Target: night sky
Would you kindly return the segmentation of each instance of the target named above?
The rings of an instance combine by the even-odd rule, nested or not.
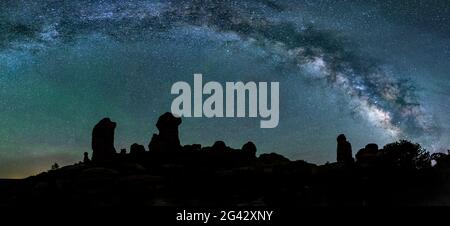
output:
[[[24,177],[49,169],[54,162],[64,165],[80,161],[85,151],[90,152],[91,128],[101,119],[107,116],[117,123],[115,149],[126,148],[136,142],[147,146],[159,115],[170,110],[171,102],[176,96],[170,94],[171,85],[178,81],[186,81],[192,84],[194,73],[203,73],[203,81],[251,81],[280,82],[280,125],[273,129],[260,129],[258,118],[184,118],[180,130],[182,144],[200,143],[211,146],[215,140],[223,140],[231,147],[239,148],[250,139],[258,146],[258,153],[278,152],[292,159],[300,159],[319,164],[335,160],[336,135],[344,132],[352,144],[354,153],[365,144],[373,142],[381,145],[404,138],[420,143],[431,152],[447,150],[450,146],[450,6],[449,0],[395,1],[391,0],[331,1],[302,0],[296,1],[145,1],[141,0],[106,1],[44,1],[2,0],[0,4],[0,177]]]

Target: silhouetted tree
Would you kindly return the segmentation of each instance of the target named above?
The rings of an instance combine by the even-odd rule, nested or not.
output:
[[[406,140],[401,140],[396,142],[385,145],[382,151],[382,162],[389,166],[397,167],[407,169],[420,169],[427,168],[431,167],[431,157],[429,153],[419,144],[410,142]]]
[[[59,167],[58,163],[54,163],[51,167],[51,170],[55,170],[60,168]]]

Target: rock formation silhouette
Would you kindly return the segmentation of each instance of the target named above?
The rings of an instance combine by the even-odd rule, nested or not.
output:
[[[249,141],[250,142],[248,142],[241,147],[242,151],[250,156],[256,156],[257,149],[255,144],[254,143]]]
[[[179,137],[178,129],[181,124],[181,119],[174,116],[168,112],[160,116],[156,124],[159,133],[153,135],[148,147],[150,151],[146,151],[143,145],[135,143],[130,146],[130,152],[126,154],[126,149],[121,149],[120,155],[115,153],[114,144],[114,129],[116,125],[108,117],[99,122],[94,128],[93,144],[102,144],[96,146],[97,148],[93,150],[93,156],[96,156],[94,162],[98,163],[104,161],[111,163],[131,162],[152,168],[156,165],[165,164],[179,164],[219,166],[227,167],[236,166],[243,166],[255,160],[257,149],[255,144],[251,142],[244,144],[241,149],[235,149],[226,145],[224,141],[216,141],[212,146],[203,147],[199,144],[186,145],[182,146]],[[105,150],[114,150],[106,152]],[[99,152],[101,157],[99,158]]]
[[[116,152],[114,145],[114,138],[116,123],[111,121],[110,118],[104,118],[96,124],[93,130],[92,135],[92,151],[93,149],[92,157],[92,161],[96,162],[100,161],[104,161],[111,160],[115,156]]]
[[[181,147],[178,132],[178,127],[182,122],[181,118],[175,117],[171,112],[167,112],[162,115],[159,118],[156,125],[159,131],[159,134],[155,134],[154,133],[148,146],[150,151],[175,151],[180,150]]]
[[[352,164],[354,161],[352,154],[352,147],[350,143],[347,140],[344,134],[340,134],[337,138],[337,162],[339,163],[348,164]]]
[[[378,157],[380,156],[381,152],[380,152],[377,144],[372,143],[365,145],[365,148],[359,150],[356,155],[357,163],[362,166],[367,167],[373,166],[377,164]]]
[[[212,149],[212,150],[217,151],[224,152],[229,150],[229,149],[228,145],[227,147],[224,141],[217,141],[213,144]]]

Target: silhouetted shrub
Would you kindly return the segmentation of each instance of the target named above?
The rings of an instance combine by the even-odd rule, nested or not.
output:
[[[58,163],[54,163],[51,167],[51,170],[55,170],[60,168],[59,167]]]

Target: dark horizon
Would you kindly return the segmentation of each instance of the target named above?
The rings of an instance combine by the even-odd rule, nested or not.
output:
[[[0,180],[0,207],[78,207],[83,208],[120,206],[127,205],[144,208],[153,207],[218,207],[225,206],[262,208],[289,207],[347,206],[361,207],[394,206],[436,206],[449,204],[447,184],[450,166],[450,151],[446,154],[430,154],[418,144],[403,140],[380,147],[372,142],[354,153],[351,143],[343,133],[336,137],[336,161],[319,166],[302,160],[292,161],[282,155],[275,153],[256,155],[258,147],[250,141],[237,148],[230,147],[223,141],[216,141],[212,146],[203,146],[199,144],[181,145],[179,138],[179,127],[182,123],[182,119],[167,111],[159,117],[156,125],[158,132],[153,134],[146,150],[145,145],[135,143],[131,145],[129,150],[123,149],[118,152],[114,145],[117,123],[108,118],[103,118],[92,129],[91,143],[92,153],[84,152],[82,161],[69,166],[61,167],[57,164],[52,165],[50,170],[22,180]]]
[[[0,180],[8,181],[8,179],[23,179],[34,176],[51,171],[56,163],[58,169],[67,166],[75,165],[84,162],[88,157],[88,160],[93,158],[94,148],[94,139],[90,144],[91,148],[80,153],[79,157],[74,162],[70,162],[65,164],[61,164],[57,161],[53,161],[48,167],[40,171],[35,172],[34,174],[26,175],[23,177],[0,178]],[[303,159],[291,159],[287,157],[290,161],[302,161],[319,166],[325,166],[331,163],[336,163],[340,161],[348,161],[339,156],[339,140],[342,135],[345,142],[351,142],[352,141],[347,139],[343,134],[337,134],[337,140],[338,138],[337,146],[333,151],[336,153],[335,157],[324,163],[318,163],[306,161]],[[114,134],[111,136],[115,138],[109,141],[113,144],[111,147],[112,153],[119,156],[119,155],[123,154],[123,151],[128,154],[135,152],[134,147],[137,143],[131,144],[126,147],[117,147],[114,145],[115,141],[118,137]],[[355,159],[360,152],[365,149],[363,145],[363,147],[352,147],[350,143],[349,151],[344,158],[348,158]],[[152,136],[147,143],[137,144],[142,146],[142,152],[151,153],[155,151],[150,147],[152,144],[155,135]],[[184,144],[178,140],[180,147],[191,147],[191,145],[198,145],[202,148],[214,147],[218,142],[223,142],[222,140],[218,140],[214,142],[214,144],[207,145],[201,144]],[[269,154],[274,154],[279,155],[286,158],[280,154],[283,152],[273,152],[261,153],[256,151],[260,148],[256,146],[255,153],[257,157],[262,156]],[[231,150],[238,150],[237,147],[229,147],[224,141],[224,145]],[[390,145],[394,143],[388,144],[377,144],[382,148]],[[177,137],[183,134],[182,126],[180,126],[180,135],[177,131]],[[98,123],[99,124],[106,119],[110,121],[110,117],[106,117]],[[450,148],[445,152],[441,152],[444,154],[450,153]],[[116,122],[112,122],[114,123],[114,127],[113,132],[116,128]],[[397,143],[405,141],[407,140],[398,140]],[[369,142],[365,143],[369,145],[372,143]],[[84,152],[84,161],[82,157]],[[169,115],[169,112],[165,113]],[[246,141],[252,143],[252,141]],[[407,141],[409,142],[415,142],[413,141]],[[365,145],[366,149],[368,145]],[[183,152],[184,149],[180,151]],[[93,133],[93,137],[95,133]]]

